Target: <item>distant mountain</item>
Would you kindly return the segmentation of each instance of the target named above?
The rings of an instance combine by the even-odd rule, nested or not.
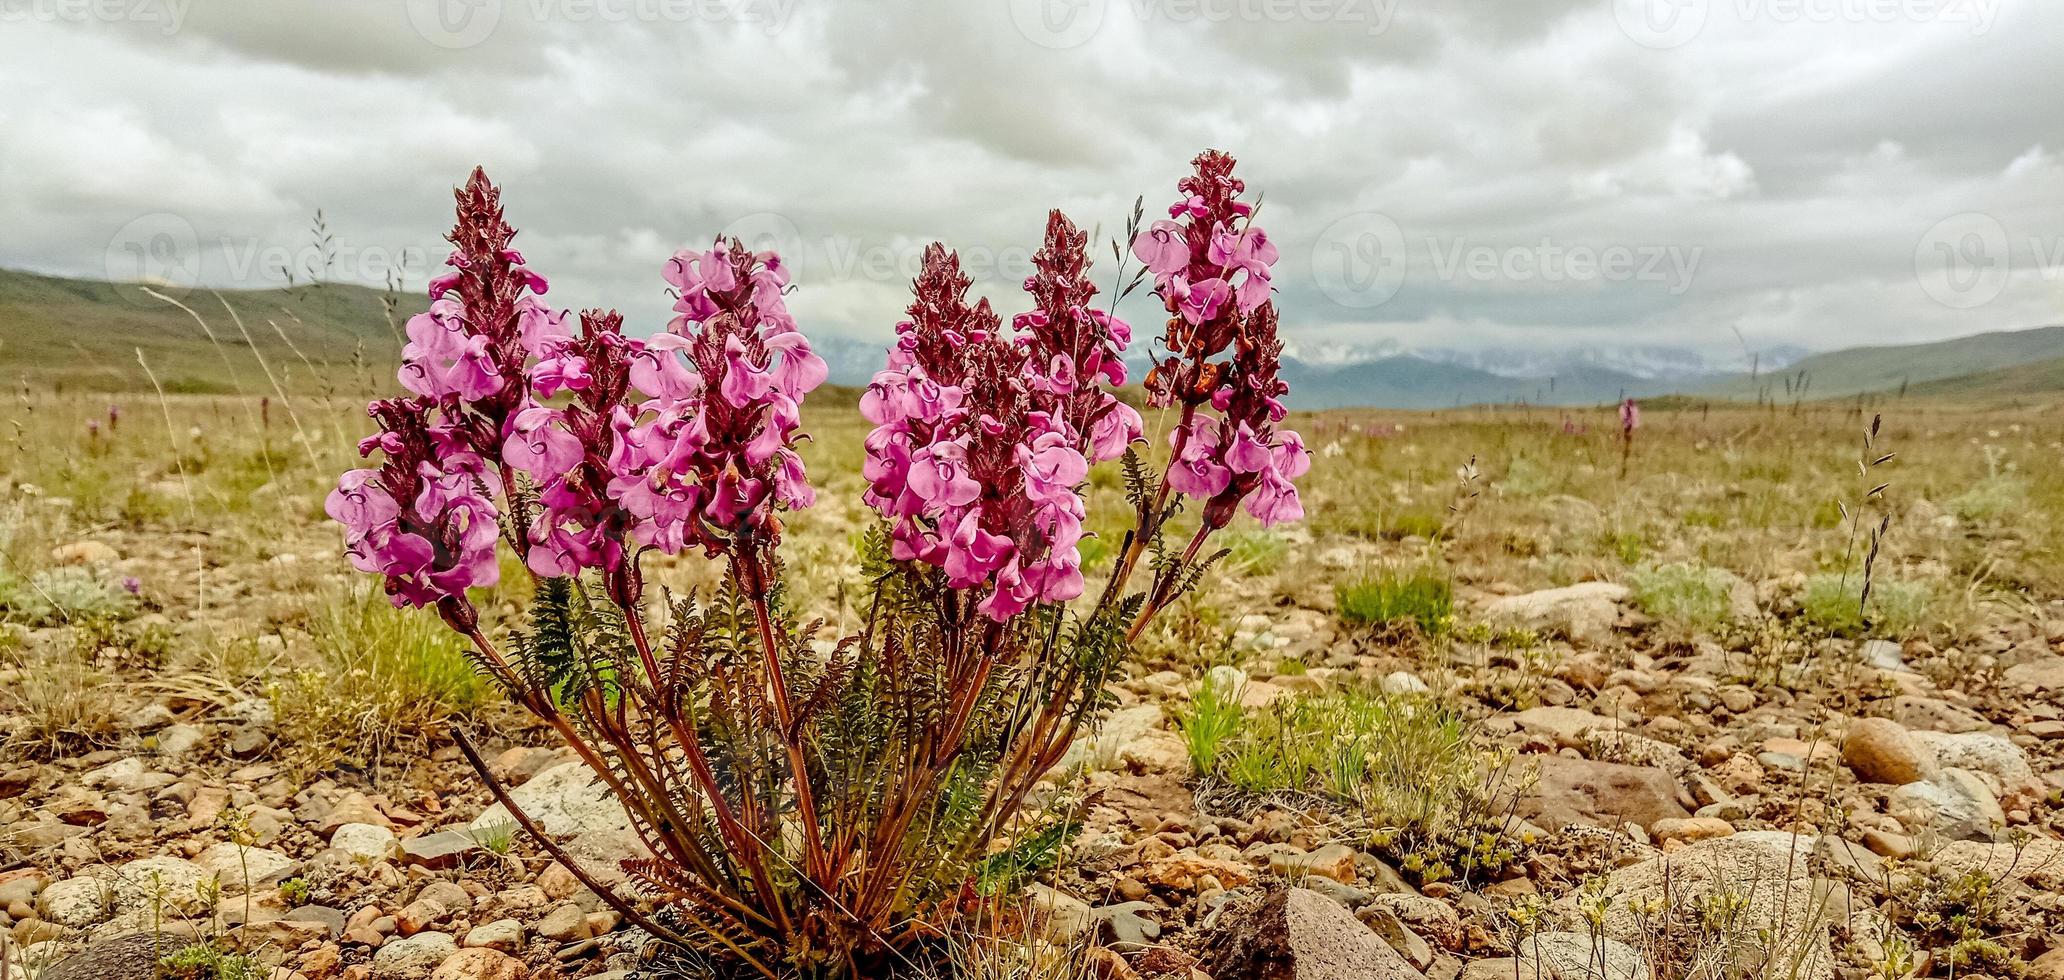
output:
[[[271,393],[265,367],[287,384],[318,378],[323,385],[359,388],[392,382],[401,340],[385,314],[380,291],[346,284],[259,290],[191,291],[163,287],[160,292],[185,304],[207,324],[133,285],[61,278],[0,269],[0,377],[97,390],[150,390],[152,376],[169,391]]]
[[[2028,397],[2053,396],[2064,390],[2064,358],[2051,358],[2000,369],[1911,384],[1907,395],[1914,397],[1944,397],[1970,399],[2007,400]]]
[[[1860,393],[1896,391],[1926,382],[2004,371],[2064,357],[2064,325],[1986,333],[1921,344],[1853,348],[1804,357],[1781,371],[1763,373],[1755,379],[1740,374],[1687,390],[1694,394],[1741,399],[1756,399],[1760,393],[1782,400],[1801,390],[1805,399],[1844,397]],[[2054,378],[2039,369],[2014,375],[2038,383],[2048,379],[2052,390],[2064,389],[2064,379]]]
[[[1913,395],[2020,396],[2064,392],[2064,326],[1970,336],[1931,344],[1864,348],[1810,355],[1796,346],[1760,351],[1757,379],[1737,371],[1741,356],[1711,359],[1687,349],[1660,347],[1547,350],[1434,348],[1410,350],[1397,343],[1298,342],[1286,355],[1282,373],[1293,386],[1292,404],[1307,409],[1359,406],[1430,409],[1485,403],[1593,404],[1672,393],[1728,398],[1785,397],[1784,377],[1803,387],[1807,399],[1908,388]],[[313,379],[327,389],[384,390],[391,386],[401,339],[385,308],[385,293],[353,285],[169,293],[205,320],[205,325],[136,286],[0,270],[0,379],[110,391],[148,390],[154,378],[169,391],[268,393],[268,371],[288,387]],[[820,333],[812,339],[838,385],[864,386],[883,365],[887,342]],[[1127,357],[1139,379],[1147,369],[1143,344]],[[401,320],[420,306],[419,297],[405,296],[392,319]]]
[[[1431,409],[1488,403],[1591,404],[1616,400],[1624,395],[1642,397],[1667,392],[1677,387],[1669,381],[1643,378],[1602,368],[1578,368],[1553,377],[1508,377],[1474,368],[1409,356],[1398,356],[1370,362],[1345,365],[1313,365],[1286,357],[1282,375],[1292,388],[1291,405],[1304,410],[1358,406]]]
[[[1735,352],[1717,357],[1689,348],[1656,345],[1620,348],[1595,347],[1543,348],[1490,347],[1468,348],[1411,347],[1390,339],[1366,344],[1340,341],[1294,342],[1286,345],[1286,355],[1316,366],[1343,366],[1376,362],[1401,357],[1469,368],[1494,375],[1519,379],[1538,379],[1603,370],[1629,377],[1652,380],[1703,379],[1739,371],[1750,363],[1750,358]],[[1782,345],[1755,352],[1755,363],[1765,371],[1781,368],[1814,353],[1802,346]]]

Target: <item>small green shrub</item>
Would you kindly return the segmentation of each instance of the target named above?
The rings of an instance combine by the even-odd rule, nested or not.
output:
[[[316,667],[293,671],[268,688],[282,735],[303,757],[298,761],[319,769],[343,762],[366,766],[392,745],[426,741],[452,716],[476,710],[494,698],[493,690],[468,659],[464,640],[435,619],[392,608],[378,589],[360,583],[318,602],[309,624],[318,658]]]
[[[1736,580],[1727,571],[1690,563],[1674,563],[1638,570],[1632,574],[1631,581],[1636,601],[1647,614],[1666,622],[1694,629],[1713,629],[1724,623],[1731,617],[1732,607],[1731,591]]]
[[[243,954],[227,951],[209,943],[188,945],[159,960],[160,974],[170,980],[257,980],[266,972],[251,958]]]
[[[26,579],[0,571],[0,609],[10,619],[30,625],[49,625],[66,622],[108,623],[134,617],[138,607],[136,598],[92,569],[74,566],[65,566],[37,572]]]
[[[1280,567],[1290,550],[1289,541],[1282,536],[1266,530],[1228,531],[1221,536],[1228,554],[1220,566],[1236,574],[1247,576],[1259,576],[1272,574]]]
[[[43,757],[55,757],[110,747],[120,742],[120,691],[115,679],[89,662],[90,653],[66,646],[43,645],[18,652],[21,675],[19,682],[0,689],[0,714],[14,715],[15,721],[0,739],[0,757],[13,752]]]
[[[1993,524],[2026,512],[2028,504],[2029,489],[2026,481],[2014,477],[1997,476],[1983,480],[1948,502],[1949,511],[1965,524]]]
[[[1372,846],[1421,880],[1448,880],[1503,866],[1517,859],[1516,845],[1507,837],[1487,784],[1498,762],[1478,748],[1465,721],[1449,708],[1424,698],[1355,691],[1281,699],[1264,708],[1242,710],[1235,694],[1206,683],[1181,721],[1198,771],[1252,794],[1299,793],[1322,795],[1354,806],[1370,821]]]
[[[1430,540],[1439,537],[1446,525],[1446,514],[1440,510],[1419,509],[1395,512],[1389,515],[1383,526],[1381,536],[1388,540],[1400,540],[1410,537],[1418,537]]]
[[[1238,732],[1243,715],[1238,692],[1208,676],[1194,696],[1188,709],[1178,713],[1176,723],[1185,743],[1194,770],[1201,775],[1214,772],[1225,741]]]
[[[1422,569],[1401,574],[1385,573],[1344,582],[1336,586],[1336,603],[1339,616],[1348,623],[1380,625],[1410,620],[1429,635],[1443,633],[1452,626],[1452,583],[1444,576]]]
[[[1860,606],[1861,573],[1845,576],[1830,572],[1810,576],[1801,603],[1802,613],[1809,624],[1834,635],[1857,636],[1871,630],[1895,637],[1912,631],[1925,623],[1931,604],[1931,592],[1924,583],[1896,580],[1879,575],[1874,578],[1867,610]],[[1869,623],[1864,622],[1867,611]]]

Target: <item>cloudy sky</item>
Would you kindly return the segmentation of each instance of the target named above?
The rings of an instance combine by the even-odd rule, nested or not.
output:
[[[329,277],[378,283],[394,265],[418,288],[441,257],[451,187],[479,162],[500,182],[526,251],[564,306],[612,305],[655,328],[667,314],[659,267],[674,249],[730,230],[801,255],[795,308],[808,330],[875,339],[897,319],[919,249],[935,237],[962,249],[1006,308],[1050,206],[1114,235],[1137,195],[1163,208],[1190,156],[1207,145],[1233,151],[1284,254],[1277,281],[1288,333],[1298,346],[1677,346],[1726,357],[1748,345],[1833,348],[2064,322],[2064,97],[2053,72],[2064,43],[2064,3],[2034,0],[0,0],[0,267],[226,286],[277,285],[280,264],[308,265],[311,215],[322,208],[337,253]]]

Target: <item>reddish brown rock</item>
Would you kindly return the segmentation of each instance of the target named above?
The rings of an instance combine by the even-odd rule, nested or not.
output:
[[[1273,892],[1249,914],[1223,928],[1209,941],[1203,956],[1204,970],[1217,980],[1420,980],[1424,976],[1338,903],[1314,890],[1291,888]]]
[[[1576,824],[1618,829],[1623,823],[1634,823],[1647,830],[1660,820],[1685,818],[1691,815],[1679,801],[1679,782],[1665,770],[1553,756],[1539,757],[1539,779],[1518,801],[1517,815],[1551,832]]]

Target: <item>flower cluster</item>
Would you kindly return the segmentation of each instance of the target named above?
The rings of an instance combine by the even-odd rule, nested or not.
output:
[[[580,336],[555,335],[537,345],[538,360],[527,373],[531,397],[509,421],[501,452],[504,461],[536,482],[539,509],[526,528],[526,566],[544,577],[573,575],[587,567],[601,570],[607,580],[623,571],[627,515],[612,504],[608,491],[614,431],[611,423],[626,396],[631,359],[641,344],[623,336],[621,317],[614,312],[588,311],[582,315]],[[565,408],[554,408],[542,403],[563,391],[572,393]]]
[[[348,470],[325,501],[326,514],[346,527],[346,549],[354,568],[386,576],[386,590],[396,605],[426,606],[451,596],[462,596],[468,587],[495,585],[500,574],[494,551],[498,530],[498,512],[493,499],[503,488],[494,470],[478,455],[456,444],[453,427],[432,423],[436,402],[422,398],[375,401],[368,409],[382,431],[359,444],[362,456],[378,450],[386,456],[379,467]]]
[[[784,305],[787,270],[772,252],[753,253],[733,238],[704,251],[682,250],[669,261],[664,277],[679,291],[668,333],[630,346],[629,383],[648,398],[634,408],[619,406],[614,416],[608,496],[637,518],[633,540],[672,554],[695,542],[714,555],[742,535],[778,536],[773,507],[804,508],[815,500],[795,445],[802,398],[825,381],[829,367],[810,347]]]
[[[585,312],[576,336],[565,315],[538,300],[549,286],[510,245],[515,234],[502,215],[498,191],[478,169],[460,191],[449,273],[430,283],[431,308],[409,320],[400,381],[416,398],[373,403],[383,432],[361,444],[361,454],[384,453],[382,466],[347,472],[328,501],[331,516],[347,526],[347,544],[359,568],[384,574],[396,603],[427,605],[495,580],[493,549],[500,514],[495,503],[520,473],[537,494],[511,498],[517,552],[536,575],[561,576],[597,569],[618,597],[635,597],[638,577],[626,543],[675,552],[694,542],[714,554],[750,536],[770,543],[778,533],[774,507],[808,507],[814,496],[794,448],[801,398],[824,381],[828,369],[799,333],[783,302],[788,273],[773,253],[752,253],[734,240],[675,255],[664,274],[679,296],[669,332],[647,340],[627,337],[615,312]]]
[[[1286,415],[1281,398],[1288,388],[1277,376],[1281,350],[1275,309],[1270,299],[1270,270],[1279,253],[1252,219],[1254,207],[1239,198],[1245,184],[1233,175],[1234,159],[1214,150],[1194,159],[1195,172],[1178,183],[1182,197],[1169,208],[1170,219],[1157,220],[1137,234],[1131,248],[1152,275],[1168,316],[1165,343],[1171,353],[1149,374],[1148,391],[1158,405],[1181,404],[1185,415],[1169,436],[1174,457],[1167,481],[1176,492],[1206,500],[1205,524],[1224,527],[1239,501],[1265,526],[1302,518],[1303,510],[1293,482],[1309,469],[1309,455],[1297,433],[1276,428]],[[1231,348],[1229,360],[1213,360]],[[1202,411],[1207,404],[1219,414]]]
[[[1140,416],[1100,385],[1124,383],[1121,355],[1131,333],[1123,321],[1087,306],[1096,291],[1086,278],[1085,235],[1056,210],[1049,217],[1047,236],[1026,286],[1036,306],[1013,319],[1014,336],[1007,336],[985,299],[970,305],[958,257],[937,243],[927,248],[908,319],[898,324],[889,360],[862,397],[862,414],[877,426],[866,439],[866,501],[893,521],[893,556],[942,568],[951,589],[978,591],[977,610],[997,622],[1008,620],[1035,602],[1065,602],[1083,593],[1079,546],[1087,507],[1078,489],[1091,463],[1119,456],[1140,433]]]

